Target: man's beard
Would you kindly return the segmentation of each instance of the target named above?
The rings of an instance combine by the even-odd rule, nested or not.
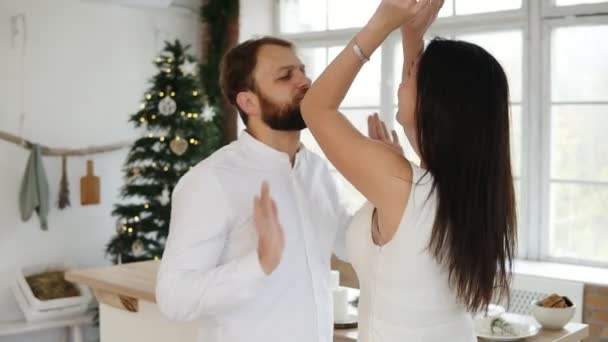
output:
[[[268,125],[271,129],[281,131],[300,131],[308,127],[307,126],[302,117],[300,108],[300,104],[293,101],[291,103],[284,105],[278,105],[273,102],[270,99],[260,92],[258,92],[262,113],[262,121]]]

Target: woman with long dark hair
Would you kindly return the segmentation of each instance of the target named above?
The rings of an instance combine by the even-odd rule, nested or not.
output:
[[[508,85],[504,71],[495,58],[479,46],[461,41],[434,39],[424,50],[422,37],[437,15],[443,0],[383,0],[367,24],[342,51],[314,83],[302,102],[302,113],[308,127],[330,161],[369,201],[355,216],[347,234],[348,256],[357,273],[361,287],[359,310],[359,341],[389,342],[398,341],[475,341],[470,314],[483,309],[498,295],[507,293],[511,262],[514,255],[516,236],[516,210],[510,160]],[[397,119],[421,161],[420,165],[415,165],[388,145],[361,135],[338,110],[341,103],[359,70],[390,33],[401,27],[404,52],[403,79],[398,91],[399,104]],[[371,120],[386,141],[391,140],[376,120]]]

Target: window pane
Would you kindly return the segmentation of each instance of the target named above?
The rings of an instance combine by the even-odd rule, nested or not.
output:
[[[512,102],[521,102],[522,93],[523,55],[523,48],[522,35],[521,31],[500,31],[462,35],[455,38],[467,41],[481,46],[494,56],[502,66],[506,73],[509,84],[509,93]],[[401,82],[401,71],[403,63],[403,52],[400,41],[395,48],[394,80],[395,87],[398,87]],[[394,103],[397,104],[397,88],[395,88],[394,99]]]
[[[367,136],[367,116],[380,110],[376,107],[371,107],[368,109],[355,109],[341,108],[340,110],[359,131],[363,134]],[[324,158],[326,158],[325,156],[316,142],[310,131],[306,129],[302,131],[301,136],[301,140],[304,145],[310,150],[319,154]]]
[[[561,179],[595,181],[601,181],[608,182],[608,144],[606,140],[606,132],[608,128],[608,105],[554,105],[552,109],[551,124],[551,178],[556,179]]]
[[[456,39],[464,40],[478,45],[484,48],[496,58],[504,69],[508,79],[509,84],[510,100],[513,102],[522,102],[522,96],[523,52],[522,31],[501,31],[499,32],[493,32],[470,34],[458,36]],[[397,104],[397,88],[401,81],[401,73],[403,60],[403,56],[401,42],[398,42],[395,49],[394,70],[394,83],[395,87],[394,96],[394,103]]]
[[[518,30],[516,31],[505,31],[481,33],[462,35],[458,36],[457,39],[464,40],[478,45],[484,48],[496,58],[505,70],[508,78],[510,94],[510,100],[513,102],[522,102],[522,73],[523,51],[522,32]]]
[[[291,33],[326,30],[326,20],[326,0],[280,0],[279,7],[280,15],[280,31],[286,33]]]
[[[342,107],[378,106],[380,101],[380,88],[381,66],[381,51],[379,48],[373,55],[370,60],[361,70],[357,76],[347,95],[342,103]],[[328,61],[330,62],[343,50],[343,46],[329,48]]]
[[[521,187],[521,181],[514,178],[513,182],[515,191],[516,211],[517,236],[517,241],[519,246],[523,246],[526,238],[524,223],[524,219],[521,217],[522,209],[522,205],[521,198],[522,194]],[[520,255],[526,251],[521,250],[522,248],[516,253]]]
[[[549,254],[554,257],[566,257],[603,262],[608,262],[608,212],[608,187],[567,184],[551,184],[551,208],[549,240]]]
[[[458,15],[479,13],[492,12],[507,10],[512,10],[521,8],[521,0],[494,0],[490,1],[486,0],[456,0],[456,14]]]
[[[380,2],[379,0],[328,0],[328,25],[330,30],[364,26],[372,15]]]
[[[551,58],[552,101],[608,101],[608,44],[602,43],[608,35],[608,25],[565,27],[555,29],[552,33]]]
[[[309,78],[314,81],[323,71],[327,64],[326,57],[327,49],[323,47],[317,48],[302,48],[298,49],[298,53],[302,61],[306,68],[306,73]]]
[[[439,17],[444,17],[453,16],[454,14],[453,4],[453,0],[446,0],[443,5],[439,13],[438,14]]]
[[[357,210],[363,203],[365,199],[332,165],[328,165],[335,177],[338,188],[338,192],[350,211],[353,212]],[[380,111],[378,108],[371,108],[367,110],[359,109],[341,109],[341,111],[357,129],[367,136],[367,116],[372,113]],[[310,150],[319,154],[324,158],[326,158],[318,145],[308,130],[304,130],[302,133],[301,138],[302,143]]]
[[[514,177],[519,177],[521,172],[521,143],[522,139],[521,122],[521,105],[511,105],[511,124],[510,128],[511,138],[511,142],[512,170]],[[414,151],[405,134],[403,127],[399,124],[395,118],[393,122],[393,126],[397,133],[402,146],[404,147],[404,151],[408,159],[414,161],[418,166],[420,162],[419,158]],[[395,115],[397,111],[397,108],[395,108]]]
[[[558,6],[576,5],[583,4],[593,4],[597,3],[608,2],[605,0],[555,0],[555,4]]]
[[[522,133],[522,120],[521,105],[511,105],[511,124],[510,128],[511,138],[510,142],[511,150],[512,170],[514,177],[519,177],[521,173]]]

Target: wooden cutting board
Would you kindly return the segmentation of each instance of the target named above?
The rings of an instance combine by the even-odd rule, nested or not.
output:
[[[92,160],[87,160],[87,174],[80,179],[81,201],[81,205],[85,205],[100,204],[100,181],[99,177],[94,175],[94,166]]]

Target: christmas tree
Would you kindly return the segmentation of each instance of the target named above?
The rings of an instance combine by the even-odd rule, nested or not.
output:
[[[177,39],[174,43],[166,42],[164,50],[154,63],[160,72],[151,80],[152,85],[146,92],[139,111],[131,116],[129,121],[145,131],[144,136],[136,140],[129,153],[124,168],[126,182],[120,193],[125,202],[115,205],[112,215],[117,216],[116,233],[107,246],[106,251],[114,263],[126,263],[160,258],[164,249],[170,221],[170,196],[180,177],[201,160],[208,156],[220,147],[222,141],[219,117],[215,115],[218,111],[214,104],[202,93],[196,58],[186,53],[189,46],[183,46]]]

